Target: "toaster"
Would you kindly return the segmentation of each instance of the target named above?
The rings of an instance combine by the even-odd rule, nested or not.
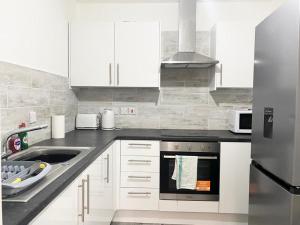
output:
[[[98,114],[77,114],[76,119],[76,129],[98,129],[100,126],[100,115]]]

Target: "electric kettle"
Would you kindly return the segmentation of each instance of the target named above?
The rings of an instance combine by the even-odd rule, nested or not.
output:
[[[111,109],[104,109],[103,113],[102,114],[102,130],[114,130],[115,128],[114,111]]]

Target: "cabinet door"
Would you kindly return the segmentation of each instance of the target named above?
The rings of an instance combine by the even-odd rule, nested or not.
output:
[[[86,198],[85,202],[86,208],[86,215],[85,219],[84,224],[88,225],[99,224],[103,225],[107,223],[105,223],[105,214],[104,205],[106,204],[104,200],[105,196],[104,185],[104,181],[105,177],[104,176],[103,165],[104,161],[103,159],[103,155],[101,155],[84,171],[83,176],[86,181],[87,179],[86,188]]]
[[[221,143],[220,172],[220,193],[219,212],[221,213],[244,214],[248,214],[249,194],[249,183],[251,156],[251,143],[229,143]]]
[[[214,43],[214,46],[212,46],[213,57],[214,57],[221,62],[216,66],[216,83],[217,87],[230,88],[253,88],[254,57],[255,33],[255,28],[252,24],[246,23],[230,22],[218,23],[213,29],[212,36],[212,43]]]
[[[83,175],[88,182],[87,189],[87,199],[86,203],[85,203],[87,207],[86,216],[84,224],[89,225],[109,225],[111,222],[114,214],[113,203],[113,188],[112,171],[113,155],[112,146],[111,146],[85,170]]]
[[[70,24],[70,74],[70,80],[71,86],[112,86],[114,81],[113,75],[114,55],[114,24],[107,22],[95,22],[82,21],[78,22],[74,22]]]
[[[159,87],[160,79],[160,28],[159,23],[153,22],[121,22],[116,24],[115,33],[115,55],[116,85],[122,87]]]
[[[48,225],[72,225],[77,224],[80,219],[78,215],[79,210],[78,203],[77,193],[82,193],[78,185],[80,179],[78,178],[71,184],[42,211],[30,224],[33,225],[41,225],[39,224]]]

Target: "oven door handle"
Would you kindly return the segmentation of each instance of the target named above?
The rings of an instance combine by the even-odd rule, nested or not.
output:
[[[198,156],[198,159],[214,160],[218,159],[218,157],[216,156]],[[177,156],[169,155],[164,155],[163,158],[168,159],[175,159],[176,157]]]

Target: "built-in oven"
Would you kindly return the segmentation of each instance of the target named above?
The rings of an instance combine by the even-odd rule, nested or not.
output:
[[[218,201],[219,199],[220,166],[220,144],[217,142],[177,142],[161,141],[160,152],[160,200],[178,200],[201,201]],[[196,183],[202,184],[202,188],[188,189],[177,189],[176,180],[172,179],[175,166],[176,155],[189,156],[194,156],[198,158],[197,169],[197,179]]]

